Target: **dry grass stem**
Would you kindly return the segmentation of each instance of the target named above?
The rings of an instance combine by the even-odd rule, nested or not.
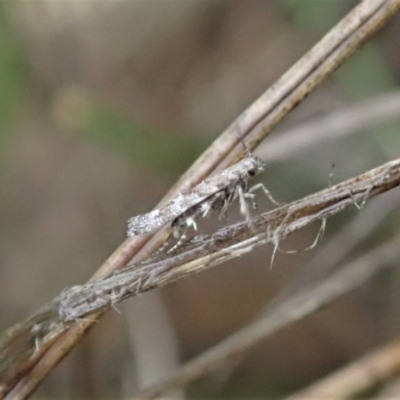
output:
[[[341,228],[327,243],[315,248],[316,255],[279,291],[257,315],[253,320],[264,318],[270,311],[298,293],[305,290],[327,278],[340,264],[344,259],[350,255],[352,250],[373,232],[382,222],[385,218],[397,208],[400,200],[400,191],[393,191],[390,196],[380,196],[372,202],[367,204],[362,213],[357,213],[352,220]],[[230,371],[225,370],[225,379],[232,375],[241,361],[241,357],[237,357],[234,363],[230,361]],[[214,350],[218,348],[217,344],[214,348]]]
[[[204,352],[194,360],[190,361],[173,374],[168,380],[141,393],[136,397],[144,400],[161,397],[182,387],[216,369],[226,362],[231,361],[270,336],[309,315],[347,293],[362,285],[379,271],[397,264],[400,253],[400,238],[397,237],[391,241],[367,253],[355,261],[347,265],[334,273],[324,281],[317,284],[312,287],[307,287],[295,294],[278,305],[270,309],[268,314],[253,322],[223,341],[213,348]],[[307,397],[308,398],[323,398],[323,396]]]
[[[212,234],[197,236],[172,253],[161,254],[144,262],[132,265],[105,278],[80,286],[75,286],[64,291],[54,300],[38,311],[22,324],[26,339],[26,346],[13,358],[9,356],[11,349],[8,333],[3,343],[1,364],[3,368],[2,383],[5,390],[13,384],[15,371],[19,371],[28,358],[34,360],[43,348],[47,349],[59,334],[76,321],[78,326],[91,321],[92,315],[106,310],[125,299],[156,287],[162,286],[188,275],[193,274],[243,255],[262,245],[270,244],[277,250],[279,243],[291,233],[311,223],[328,217],[352,206],[361,207],[368,198],[388,190],[400,184],[400,159],[385,164],[368,172],[305,198],[260,215],[252,220],[251,228],[247,223],[239,223],[225,227]]]
[[[400,342],[396,341],[377,350],[369,354],[327,377],[303,390],[285,399],[288,400],[304,400],[313,399],[334,398],[338,400],[351,398],[373,388],[394,377],[400,373]]]
[[[362,130],[369,129],[373,126],[375,127],[385,124],[389,121],[399,119],[400,111],[400,91],[389,92],[355,104],[346,106],[341,109],[331,112],[326,115],[312,119],[311,121],[302,123],[291,129],[283,132],[279,135],[273,137],[258,148],[258,154],[266,161],[281,161],[289,158],[303,151],[311,151],[316,146],[326,142],[333,142],[357,133]]]
[[[244,138],[252,151],[274,127],[320,83],[348,58],[364,42],[381,28],[400,8],[400,0],[364,0],[340,22],[315,46],[237,119],[192,166],[163,199],[159,205],[163,204],[184,189],[191,188],[214,171],[222,169],[238,160],[243,154],[243,147],[237,144]],[[22,351],[9,362],[10,366],[3,369],[6,377],[0,392],[1,399],[7,395],[9,399],[25,399],[47,375],[72,349],[85,333],[101,316],[102,312],[87,317],[78,324],[71,324],[65,331],[65,325],[59,330],[47,327],[47,333],[42,330],[51,317],[38,322],[37,349],[33,354],[29,347],[24,356]],[[141,280],[148,285],[141,290],[164,284],[185,274],[222,262],[230,257],[237,256],[268,240],[259,233],[258,239],[242,226],[243,244],[232,244],[220,254],[211,254],[163,272],[154,280]],[[127,265],[134,256],[137,263],[147,254],[159,246],[166,237],[162,231],[152,239],[151,246],[140,252],[150,238],[131,238],[125,241],[108,259],[93,276],[94,280],[102,278]],[[18,339],[29,338],[31,334],[25,323],[7,331],[2,342],[3,350]],[[279,234],[279,239],[296,229],[295,224],[298,210],[289,216]],[[297,220],[298,228],[311,221],[305,217]],[[261,230],[264,222],[263,217],[256,221]],[[315,210],[315,219],[324,216]],[[54,310],[46,309],[47,316],[52,314]],[[275,216],[277,222],[286,214]],[[189,254],[196,254],[195,249],[188,249]],[[377,192],[374,188],[366,197]],[[246,233],[249,241],[244,244]]]
[[[373,202],[368,204],[361,213],[356,214],[352,220],[346,224],[323,246],[319,246],[315,255],[304,267],[300,273],[288,283],[272,301],[274,305],[293,295],[293,293],[312,283],[321,279],[325,279],[340,262],[350,255],[357,245],[374,232],[386,217],[397,209],[400,201],[400,191],[396,191],[389,196],[383,196],[378,198]]]
[[[244,222],[225,227],[209,235],[199,235],[172,253],[162,253],[144,262],[131,265],[107,278],[102,279],[66,290],[56,299],[50,308],[55,309],[57,316],[50,323],[65,323],[77,321],[93,313],[106,309],[131,296],[169,283],[182,277],[222,263],[245,254],[262,245],[270,244],[277,250],[281,241],[293,232],[318,220],[325,219],[351,206],[361,208],[368,198],[400,184],[400,159],[383,165],[357,177],[302,199],[263,214],[253,219],[251,226]]]

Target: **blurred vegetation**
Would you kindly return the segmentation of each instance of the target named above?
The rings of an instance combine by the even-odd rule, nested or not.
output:
[[[21,102],[24,91],[24,84],[26,80],[26,74],[27,70],[21,47],[10,29],[3,2],[0,2],[0,94],[0,152],[3,152],[5,151],[5,139],[12,131],[8,129],[21,110],[22,106]],[[0,153],[1,159],[3,155]]]
[[[327,32],[328,28],[333,26],[340,18],[343,12],[343,5],[348,4],[342,1],[331,1],[309,0],[304,0],[300,1],[294,0],[285,0],[284,4],[290,18],[292,18],[295,25],[296,25],[309,34],[312,34],[314,40],[316,40]]]
[[[149,209],[168,188],[165,176],[172,180],[185,170],[218,134],[260,94],[339,20],[356,2],[352,1],[292,0],[279,1],[205,2],[202,11],[189,9],[192,2],[169,1],[180,5],[160,34],[159,25],[167,18],[152,3],[129,1],[41,0],[37,4],[18,1],[22,24],[8,17],[7,9],[12,3],[0,2],[0,157],[12,149],[3,170],[10,178],[0,192],[9,202],[0,200],[5,239],[1,247],[0,308],[7,323],[27,315],[49,298],[48,281],[54,290],[90,275],[98,265],[125,237],[126,219],[140,210]],[[290,336],[283,335],[262,346],[249,357],[256,362],[243,361],[220,388],[219,383],[193,384],[193,396],[239,398],[251,395],[275,396],[293,385],[301,385],[338,366],[380,340],[380,316],[359,298],[350,307],[345,302],[290,329]],[[228,269],[216,269],[170,286],[165,291],[184,359],[194,355],[241,327],[259,311],[278,289],[285,286],[312,254],[278,255],[273,271],[266,268],[271,249],[265,249],[241,260],[229,264]],[[330,163],[339,159],[339,175],[349,177],[375,165],[385,157],[383,145],[397,146],[399,123],[389,123],[368,136],[357,137],[310,151],[280,165],[269,165],[264,177],[283,201],[307,194],[328,183]],[[100,325],[88,336],[83,355],[77,352],[43,384],[43,394],[64,392],[87,398],[109,393],[112,398],[131,378],[131,344],[125,320]],[[396,37],[378,36],[360,50],[294,112],[305,121],[340,106],[396,88],[399,79],[380,50],[379,41],[398,42]],[[382,222],[383,227],[358,247],[357,251],[376,245],[392,233],[398,217]],[[315,237],[315,226],[284,243],[284,248],[305,248]],[[328,221],[326,240],[347,223],[357,211],[353,209]],[[73,386],[73,379],[80,380],[75,371],[83,364],[91,390]],[[119,347],[121,363],[109,362],[118,353],[113,346]],[[392,299],[380,306],[396,308],[397,302]],[[140,43],[141,32],[135,30],[137,26],[148,33]],[[129,317],[129,301],[122,315]],[[290,115],[288,125],[297,123]],[[102,378],[114,376],[112,383]],[[17,215],[24,216],[15,224]],[[218,223],[211,218],[206,223]]]
[[[338,82],[342,90],[348,98],[354,101],[373,96],[391,89],[396,84],[396,79],[392,76],[379,51],[378,45],[373,41],[364,45],[343,65],[337,70],[332,79]],[[290,0],[286,0],[286,6],[296,25],[302,30],[312,37],[314,41],[325,34],[331,26],[335,24],[344,8],[350,10],[350,3],[347,1],[330,1],[308,0],[302,1]],[[390,144],[394,140],[398,141],[398,126],[397,122],[391,122],[383,126],[380,131],[380,135],[376,135],[373,140],[378,144]]]
[[[61,125],[70,130],[74,130],[90,141],[94,141],[110,150],[129,157],[137,163],[171,175],[171,179],[175,178],[191,164],[207,145],[206,141],[189,134],[169,132],[165,129],[158,131],[150,126],[143,126],[104,103],[91,97],[79,90],[70,89],[68,93],[64,93],[56,103],[55,110],[56,118]]]

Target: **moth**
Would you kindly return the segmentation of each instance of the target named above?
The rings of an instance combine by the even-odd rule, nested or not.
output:
[[[269,192],[261,183],[249,188],[249,180],[265,169],[265,163],[259,158],[248,152],[246,156],[237,163],[208,178],[190,190],[181,192],[173,199],[165,205],[148,213],[132,217],[128,222],[128,236],[143,236],[152,234],[171,222],[172,233],[175,238],[184,238],[187,230],[191,226],[197,230],[196,219],[200,216],[206,216],[210,210],[221,210],[222,216],[226,211],[228,205],[238,197],[240,202],[240,211],[249,222],[250,215],[246,201],[247,197],[252,200],[254,209],[256,206],[254,190],[262,189],[270,200],[275,204],[279,204],[274,200]]]

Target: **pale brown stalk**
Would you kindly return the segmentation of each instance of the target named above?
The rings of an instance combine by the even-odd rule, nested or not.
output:
[[[276,251],[281,241],[293,232],[316,221],[325,219],[350,207],[361,207],[371,197],[400,185],[400,158],[349,180],[309,196],[260,215],[254,218],[250,226],[245,222],[225,227],[212,234],[195,237],[171,254],[163,253],[145,262],[132,265],[108,277],[66,290],[23,323],[25,331],[31,336],[27,342],[27,349],[33,358],[43,348],[47,348],[60,333],[68,329],[76,320],[79,326],[86,323],[99,313],[130,297],[157,287],[163,286],[183,277],[199,272],[245,254],[262,245],[271,244]],[[2,355],[2,363],[11,362],[11,366],[4,369],[2,378],[3,390],[13,383],[14,365],[18,366],[24,360],[25,354],[17,354],[15,358],[7,357],[7,346]]]
[[[364,0],[337,25],[312,49],[285,74],[234,122],[193,165],[181,178],[159,204],[164,203],[184,189],[192,187],[206,177],[213,171],[224,168],[242,156],[244,150],[237,144],[245,138],[250,149],[255,148],[271,131],[297,104],[351,55],[362,43],[381,28],[400,8],[400,0]],[[25,399],[59,362],[66,356],[85,333],[103,313],[98,313],[87,320],[69,327],[67,331],[58,333],[33,353],[29,350],[19,358],[19,362],[6,368],[8,379],[12,384],[5,387],[0,396],[16,399]],[[149,240],[135,237],[124,242],[94,274],[93,279],[104,277],[114,271],[122,268],[136,255],[135,261],[139,261],[144,255],[137,254]],[[17,339],[30,334],[22,323],[7,331],[5,338],[1,343],[6,347]],[[162,232],[152,241],[151,248],[145,249],[145,254],[160,244],[164,237]]]
[[[334,398],[338,400],[351,398],[378,385],[379,385],[400,373],[400,341],[396,341],[376,350],[349,365],[302,390],[286,398],[286,400],[301,400],[330,398]]]
[[[262,341],[274,334],[309,315],[363,284],[381,270],[397,264],[400,254],[400,240],[398,236],[389,242],[367,253],[334,273],[325,280],[310,287],[305,287],[269,310],[268,314],[252,322],[214,347],[204,352],[193,360],[188,362],[175,372],[169,379],[138,394],[135,398],[146,400],[162,397],[187,385],[191,382],[213,371],[222,365],[235,359]],[[360,383],[355,379],[359,376],[355,374],[347,380],[344,372],[337,377],[332,377],[332,383],[327,382],[326,388],[331,388],[330,393],[335,393],[334,398],[338,398],[334,390],[341,382],[348,395],[357,391],[351,392],[349,381],[355,384],[354,389],[367,386],[368,374]],[[380,365],[376,374],[371,373],[372,385],[382,375],[381,371],[385,368],[386,376],[398,371],[398,350],[392,358],[387,351],[382,357],[386,357]],[[326,392],[313,387],[300,399],[317,399],[328,398],[321,395]],[[367,364],[373,366],[373,359]],[[321,382],[321,389],[325,387]]]

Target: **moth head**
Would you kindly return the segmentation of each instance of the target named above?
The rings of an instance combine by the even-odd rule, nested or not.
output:
[[[263,160],[256,156],[252,154],[250,150],[247,146],[245,142],[241,139],[241,143],[243,147],[245,152],[245,156],[244,159],[247,166],[247,171],[246,171],[249,178],[254,177],[265,169],[265,164]]]
[[[257,173],[257,172],[256,168],[253,168],[248,170],[248,174],[250,177],[254,177]]]
[[[248,156],[251,161],[251,167],[249,168],[247,174],[248,172],[249,177],[254,177],[265,169],[265,162],[261,159],[258,157],[251,154]]]

